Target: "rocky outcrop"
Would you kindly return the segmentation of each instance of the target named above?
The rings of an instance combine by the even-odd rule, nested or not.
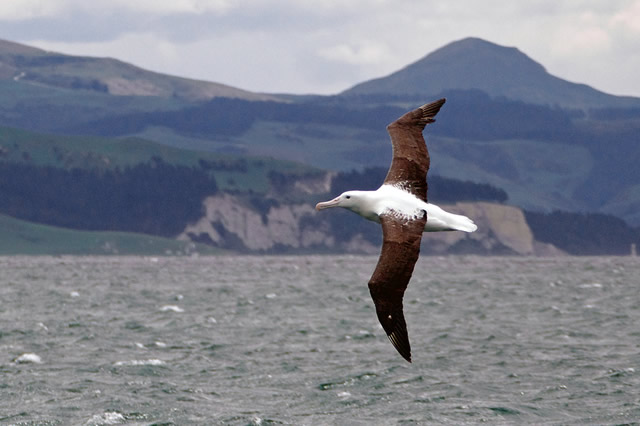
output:
[[[443,206],[445,210],[472,218],[478,227],[478,230],[472,233],[456,232],[449,232],[427,233],[423,235],[422,246],[422,252],[434,254],[455,253],[507,254],[526,255],[557,255],[563,253],[551,245],[538,242],[534,239],[532,232],[526,221],[523,211],[517,207],[485,202],[466,202]]]
[[[241,199],[229,194],[209,197],[204,200],[205,215],[197,222],[187,226],[179,238],[208,243],[220,247],[238,250],[262,252],[286,248],[332,247],[334,243],[333,239],[329,234],[327,226],[315,226],[312,219],[316,213],[314,207],[308,204],[291,204],[283,205],[275,204],[262,213],[253,208]]]
[[[319,215],[311,204],[286,204],[273,201],[260,211],[244,198],[228,194],[207,197],[204,202],[204,216],[196,222],[187,226],[178,239],[207,243],[218,247],[247,252],[278,252],[296,250],[331,251],[374,254],[379,252],[379,244],[374,244],[361,234],[357,234],[347,241],[338,241],[332,234],[327,214]],[[539,243],[535,240],[522,211],[516,207],[484,202],[470,202],[443,206],[446,210],[471,217],[479,227],[475,233],[452,232],[424,233],[421,251],[425,254],[470,254],[557,255],[563,252],[548,244]]]

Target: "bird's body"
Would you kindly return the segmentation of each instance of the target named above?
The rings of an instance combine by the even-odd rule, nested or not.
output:
[[[450,213],[433,204],[427,203],[427,185],[426,176],[431,162],[422,133],[426,125],[435,121],[434,117],[445,102],[444,98],[408,112],[387,127],[393,145],[393,157],[389,171],[382,186],[375,191],[347,191],[330,201],[317,203],[317,210],[333,207],[344,207],[370,220],[380,223],[383,231],[383,243],[379,260],[368,285],[375,305],[378,318],[392,344],[407,361],[411,362],[411,351],[403,311],[403,296],[419,256],[422,232],[457,231],[474,232],[477,228],[472,220],[464,216]]]
[[[468,217],[448,212],[436,205],[422,201],[412,194],[399,187],[385,184],[375,191],[347,191],[335,199],[318,205],[319,209],[333,207],[332,203],[340,202],[340,207],[350,210],[370,220],[380,223],[380,216],[391,211],[399,217],[404,217],[413,219],[421,215],[422,210],[427,213],[427,219],[423,232],[457,231],[473,232],[478,228]]]

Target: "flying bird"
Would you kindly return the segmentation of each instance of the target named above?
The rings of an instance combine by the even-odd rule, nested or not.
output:
[[[348,191],[329,201],[317,203],[316,210],[334,207],[343,207],[382,225],[383,243],[378,263],[368,284],[378,318],[390,341],[403,358],[411,363],[411,350],[403,310],[403,297],[419,255],[422,232],[457,231],[473,232],[478,228],[472,220],[464,216],[450,213],[435,205],[427,202],[427,174],[430,164],[430,157],[422,134],[427,124],[435,122],[434,118],[447,99],[443,98],[408,112],[386,127],[392,141],[393,157],[389,171],[381,187],[374,191]]]

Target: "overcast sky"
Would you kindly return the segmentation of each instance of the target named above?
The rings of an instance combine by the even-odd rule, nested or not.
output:
[[[587,84],[609,93],[640,96],[640,0],[538,0],[532,1],[476,0],[92,0],[1,0],[0,5],[0,37],[67,54],[114,57],[154,71],[223,83],[249,90],[267,92],[333,94],[368,79],[386,75],[453,41],[472,36],[507,46],[515,46],[541,64],[551,73],[567,80]]]

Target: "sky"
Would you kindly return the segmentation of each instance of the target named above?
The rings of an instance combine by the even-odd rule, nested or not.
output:
[[[153,71],[221,83],[257,92],[308,94],[335,94],[360,82],[390,74],[448,43],[468,37],[478,37],[502,45],[517,48],[541,64],[552,74],[572,82],[583,83],[611,94],[640,96],[640,0],[483,0],[99,0],[11,0],[0,2],[0,38],[67,54],[116,58]]]

